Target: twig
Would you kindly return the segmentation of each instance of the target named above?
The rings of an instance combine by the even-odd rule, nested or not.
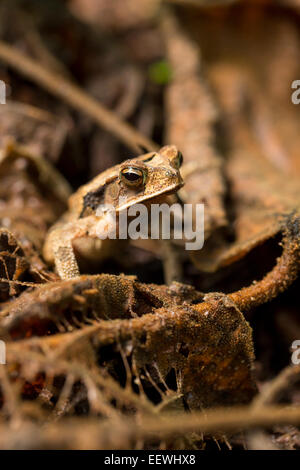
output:
[[[44,110],[29,104],[11,100],[9,100],[4,107],[2,105],[0,108],[0,113],[3,114],[7,113],[7,111],[12,111],[42,122],[50,124],[55,124],[56,120],[56,116]]]
[[[261,280],[234,293],[228,294],[228,296],[243,313],[271,300],[290,286],[297,277],[300,267],[300,218],[292,216],[287,222],[285,229],[282,243],[283,247],[282,255],[278,258],[275,267]],[[204,303],[193,306],[200,312],[207,310],[207,304]]]
[[[27,282],[15,280],[11,280],[6,278],[0,278],[0,283],[4,283],[15,284],[23,286],[32,287],[39,287],[40,285],[39,283],[31,282]]]
[[[70,105],[79,110],[84,112],[95,120],[99,125],[118,137],[123,143],[138,153],[142,149],[153,150],[157,150],[156,144],[133,128],[131,125],[125,122],[86,93],[79,87],[66,79],[59,74],[46,69],[35,61],[21,53],[15,48],[0,40],[0,59],[34,82],[43,87],[49,92],[61,98]]]
[[[285,368],[271,381],[265,386],[260,394],[253,400],[252,405],[255,409],[269,404],[276,399],[276,398],[282,391],[290,386],[295,380],[299,379],[300,375],[300,366],[294,365],[290,365]]]
[[[36,24],[31,15],[23,10],[17,7],[14,13],[15,20],[18,27],[24,36],[30,47],[36,57],[42,64],[47,65],[51,69],[64,76],[70,79],[70,75],[64,64],[59,61],[56,58],[48,48],[44,42],[41,36]]]
[[[277,259],[277,263],[273,269],[260,281],[235,293],[228,295],[242,311],[249,310],[266,302],[274,298],[289,287],[297,277],[300,266],[300,219],[297,217],[292,217],[287,223],[282,243],[283,247],[282,255]]]
[[[237,2],[239,0],[163,0],[163,3],[172,4],[177,4],[181,6],[193,7],[198,8],[207,9],[212,7],[228,5],[232,4]]]
[[[163,265],[165,283],[168,285],[175,281],[182,282],[183,276],[182,265],[180,261],[180,254],[177,247],[169,240],[162,239],[164,240],[160,240],[162,261]]]
[[[267,406],[262,409],[254,409],[250,406],[223,408],[189,414],[183,413],[174,415],[169,415],[153,418],[148,416],[141,420],[139,424],[140,428],[138,434],[146,436],[152,434],[164,436],[164,437],[192,432],[202,432],[207,434],[222,431],[226,432],[259,427],[264,428],[277,424],[292,424],[296,425],[300,423],[300,407]]]
[[[51,445],[56,446],[63,436],[65,445],[77,448],[78,442],[82,442],[82,436],[91,436],[85,444],[90,445],[95,449],[104,448],[115,449],[116,437],[121,433],[122,439],[127,438],[126,444],[143,439],[151,438],[160,439],[177,436],[184,436],[188,433],[196,432],[200,433],[211,434],[222,432],[237,432],[243,429],[266,428],[276,425],[285,424],[291,424],[296,425],[300,423],[300,407],[288,407],[270,406],[255,411],[249,406],[237,407],[208,410],[196,413],[161,414],[160,416],[151,416],[144,414],[139,415],[138,422],[127,417],[107,420],[92,419],[81,421],[79,426],[78,421],[72,420],[63,422],[58,425],[52,423],[40,429],[32,444],[28,439],[28,432],[21,433],[22,427],[18,428],[18,445],[34,446],[43,447],[46,440],[48,449]],[[16,430],[5,425],[0,426],[0,449],[11,448],[16,435]],[[53,435],[58,439],[53,441]],[[48,436],[52,437],[52,443]],[[24,441],[25,435],[28,440]]]

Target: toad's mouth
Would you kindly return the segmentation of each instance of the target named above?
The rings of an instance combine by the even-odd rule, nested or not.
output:
[[[134,204],[138,204],[141,203],[145,201],[149,201],[156,198],[160,196],[163,196],[177,192],[180,189],[184,186],[184,182],[182,181],[181,181],[166,187],[163,192],[161,191],[157,191],[156,193],[146,194],[136,197],[129,198],[122,204],[116,209],[116,212],[120,212],[126,209]]]

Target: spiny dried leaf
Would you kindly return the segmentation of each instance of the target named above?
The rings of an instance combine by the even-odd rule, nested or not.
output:
[[[30,362],[30,351],[42,351],[60,358],[91,365],[94,359],[96,368],[100,365],[124,386],[124,373],[134,388],[134,382],[138,380],[140,388],[139,393],[146,393],[154,400],[161,399],[169,388],[182,395],[185,404],[191,408],[207,407],[219,403],[248,402],[256,391],[251,374],[253,350],[250,328],[243,316],[231,301],[223,296],[210,297],[206,312],[199,314],[193,307],[203,296],[189,287],[176,284],[170,287],[140,284],[131,278],[103,275],[99,276],[84,276],[78,280],[61,282],[40,287],[29,293],[25,293],[3,311],[8,317],[2,321],[2,337],[8,334],[15,338],[34,335],[55,335],[48,337],[8,343],[8,356],[22,350],[21,360]],[[72,331],[88,321],[93,321],[94,325],[78,331]],[[59,331],[72,332],[61,335]]]

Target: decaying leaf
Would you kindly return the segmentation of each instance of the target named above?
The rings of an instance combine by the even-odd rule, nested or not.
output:
[[[0,145],[5,146],[7,138],[15,139],[18,143],[27,147],[30,152],[47,157],[54,162],[58,160],[69,132],[70,124],[66,118],[61,119],[55,116],[50,113],[35,107],[17,102],[10,101],[5,107],[0,107]]]
[[[194,204],[201,203],[205,205],[205,229],[204,233],[206,240],[214,231],[227,224],[224,206],[224,198],[226,189],[222,167],[223,163],[220,155],[216,147],[215,127],[219,118],[216,103],[209,90],[209,85],[206,81],[204,67],[199,56],[197,45],[192,42],[185,32],[181,30],[175,17],[168,15],[163,22],[163,30],[166,41],[167,55],[172,71],[172,77],[166,92],[166,108],[167,112],[166,137],[167,142],[174,142],[182,152],[184,156],[184,164],[182,172],[185,180],[185,186],[180,192],[180,196],[184,203]]]
[[[228,236],[221,240],[219,235],[212,238],[200,252],[194,254],[193,258],[196,264],[201,270],[210,271],[229,264],[243,257],[254,248],[279,232],[284,225],[288,213],[299,211],[299,173],[298,140],[299,108],[291,102],[291,84],[299,74],[299,64],[294,58],[300,42],[296,21],[290,22],[290,13],[288,9],[279,14],[269,1],[253,6],[251,1],[221,9],[209,9],[204,12],[183,10],[184,23],[188,21],[190,33],[199,46],[202,59],[206,66],[206,76],[219,110],[219,130],[215,137],[225,157],[225,172],[228,183],[230,201],[229,224],[229,236],[234,238],[234,242],[228,242]],[[233,29],[227,19],[229,14],[237,26]]]
[[[252,376],[253,350],[250,327],[234,303],[222,295],[210,295],[207,310],[200,313],[192,306],[203,297],[192,288],[175,283],[168,288],[154,285],[144,285],[131,278],[104,275],[93,277],[89,275],[78,280],[61,282],[39,287],[32,292],[23,294],[2,311],[3,338],[10,337],[18,341],[9,342],[7,346],[9,361],[27,369],[33,353],[53,364],[51,368],[54,374],[57,360],[83,364],[91,368],[99,368],[104,373],[108,373],[121,384],[129,383],[136,393],[145,394],[156,402],[163,402],[169,391],[177,392],[179,404],[194,410],[219,404],[247,403],[256,391]],[[44,370],[36,370],[37,364],[32,368],[42,374]]]
[[[0,229],[0,277],[3,282],[0,282],[0,297],[2,301],[7,299],[10,296],[16,295],[20,290],[23,284],[17,282],[23,279],[22,278],[27,270],[28,270],[30,265],[21,246],[12,234],[12,233],[4,229]]]
[[[0,193],[1,203],[0,207],[1,231],[1,251],[2,261],[1,278],[7,280],[5,291],[12,295],[14,290],[19,291],[21,285],[17,286],[15,281],[23,280],[29,282],[44,282],[48,279],[55,279],[54,275],[48,271],[40,256],[40,253],[47,230],[51,224],[64,209],[69,191],[68,185],[58,173],[45,160],[30,153],[25,148],[16,146],[11,140],[1,151],[0,160],[0,176],[1,180]]]

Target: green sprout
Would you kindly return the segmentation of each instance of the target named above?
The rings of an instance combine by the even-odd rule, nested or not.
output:
[[[149,70],[149,76],[150,80],[156,84],[160,85],[164,85],[170,82],[172,75],[172,71],[170,66],[168,62],[164,60],[160,60],[150,65]]]

